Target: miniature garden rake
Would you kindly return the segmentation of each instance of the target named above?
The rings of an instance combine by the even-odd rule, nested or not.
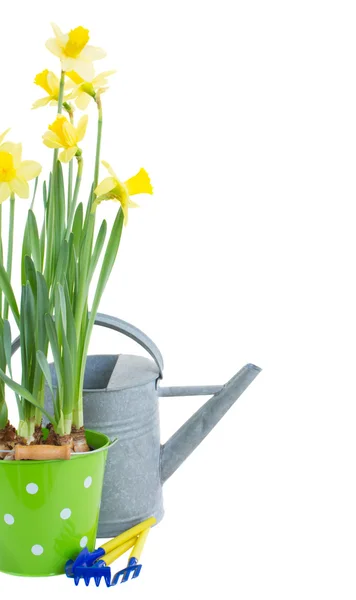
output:
[[[143,540],[139,543],[142,532],[147,533],[152,525],[156,524],[156,519],[152,517],[131,528],[92,552],[85,547],[80,553],[76,559],[67,561],[65,568],[67,577],[73,578],[76,586],[79,584],[80,579],[84,579],[86,585],[88,586],[91,579],[94,579],[96,586],[100,586],[100,581],[104,578],[107,587],[117,584],[122,572],[117,573],[111,584],[111,570],[109,565],[111,564],[133,546],[135,546],[133,551],[130,556],[128,567],[131,571],[135,569],[133,577],[138,577],[142,566],[138,562],[147,535],[144,536]],[[121,581],[127,581],[129,577],[127,577]]]
[[[111,586],[116,586],[122,576],[121,583],[127,582],[130,578],[131,573],[132,575],[132,579],[137,578],[141,572],[142,566],[139,562],[140,556],[149,533],[150,529],[148,528],[141,533],[138,537],[136,541],[133,549],[130,555],[128,562],[127,567],[121,570],[115,574],[111,583]]]

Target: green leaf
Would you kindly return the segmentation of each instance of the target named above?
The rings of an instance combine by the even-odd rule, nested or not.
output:
[[[0,265],[0,287],[5,296],[10,307],[17,325],[19,326],[20,320],[20,314],[11,284],[7,273],[3,266],[4,265]]]
[[[26,400],[35,407],[41,410],[41,411],[51,423],[55,426],[56,424],[52,416],[39,404],[37,402],[33,395],[24,387],[19,384],[9,377],[0,369],[0,377],[5,383],[11,389],[20,396]]]
[[[104,257],[90,314],[89,322],[86,329],[85,340],[81,355],[81,363],[79,384],[81,388],[83,382],[85,365],[86,359],[91,333],[95,320],[101,298],[115,262],[120,243],[123,225],[123,213],[120,207],[112,228],[109,240],[106,247],[106,252]]]
[[[32,210],[34,205],[38,184],[38,175],[35,180],[34,190],[30,209]]]
[[[0,430],[4,428],[5,428],[6,425],[8,421],[8,410],[7,405],[5,401],[5,399],[0,399]]]
[[[38,350],[36,354],[36,358],[46,380],[48,386],[51,392],[53,403],[54,405],[55,396],[53,388],[52,379],[50,368],[46,357],[44,353],[40,350]]]
[[[25,260],[26,256],[31,256],[31,249],[29,231],[28,219],[27,219],[23,237],[22,251],[21,264],[21,285],[25,285],[26,281],[25,264]]]
[[[5,355],[6,359],[6,363],[10,374],[11,377],[12,375],[12,371],[11,362],[12,356],[11,347],[12,343],[11,336],[11,328],[10,324],[8,320],[4,320],[3,333],[3,342]]]
[[[41,230],[40,238],[40,242],[41,262],[41,271],[43,270],[45,254],[46,244],[46,229],[45,220],[44,218]]]
[[[37,272],[36,274],[37,284],[37,301],[36,312],[37,332],[36,330],[37,338],[37,349],[42,351],[47,354],[48,343],[48,339],[44,320],[45,314],[49,312],[49,299],[48,288],[44,277],[41,273]]]
[[[43,183],[42,192],[43,190],[43,203],[44,209],[46,212],[47,204],[47,198],[48,200],[47,193],[47,185],[45,180]]]
[[[72,230],[74,241],[74,245],[77,257],[79,254],[80,244],[82,232],[83,222],[83,204],[79,203],[76,210],[73,222]]]
[[[23,289],[24,297],[24,302],[23,307],[24,311],[20,318],[24,320],[23,332],[24,330],[24,336],[21,340],[21,345],[25,345],[26,349],[27,371],[26,387],[33,391],[34,378],[36,365],[35,352],[36,341],[35,332],[36,315],[35,306],[35,299],[30,285],[28,282]]]
[[[106,220],[103,220],[97,236],[95,244],[93,253],[91,259],[89,268],[88,281],[88,286],[93,276],[103,247],[107,231],[107,225]]]
[[[75,326],[75,322],[68,289],[66,284],[64,289],[66,306],[67,324],[67,328],[66,333],[68,341],[72,356],[73,366],[73,371],[75,371],[77,348],[77,342]]]
[[[62,167],[60,162],[58,160],[55,168],[54,187],[55,218],[54,227],[54,231],[56,255],[61,245],[62,241],[64,237],[65,229],[65,191],[64,184]]]
[[[65,416],[71,414],[73,409],[74,393],[74,386],[73,367],[71,353],[67,339],[62,320],[61,325],[62,330],[61,333],[62,337],[63,359],[63,378],[65,382],[64,398],[63,403],[63,411]]]
[[[106,251],[104,257],[99,277],[91,311],[91,319],[95,320],[96,313],[98,309],[101,297],[105,288],[115,262],[121,239],[123,224],[123,213],[120,207],[112,228],[109,240],[106,247]]]
[[[26,279],[24,285],[28,282],[30,284],[32,291],[35,297],[37,294],[37,284],[36,271],[34,263],[30,256],[26,255],[24,259],[25,269],[25,277]]]
[[[4,348],[6,359],[7,367],[11,378],[13,377],[12,370],[12,340],[11,327],[9,321],[5,319],[4,324]],[[23,417],[23,407],[19,397],[17,393],[14,394],[16,399],[19,415],[21,420]]]
[[[28,227],[29,239],[31,250],[31,252],[36,270],[40,271],[41,269],[42,258],[41,253],[41,249],[37,223],[35,216],[32,210],[29,210],[28,215]]]
[[[57,264],[53,281],[52,286],[50,304],[53,305],[56,284],[59,283],[63,284],[67,272],[68,264],[69,253],[68,242],[65,240],[63,240],[59,254]]]
[[[53,356],[57,379],[57,384],[59,396],[59,400],[60,408],[63,407],[63,393],[64,389],[63,368],[62,366],[60,349],[58,341],[56,329],[52,318],[50,314],[45,314],[45,323],[46,329],[50,344]]]

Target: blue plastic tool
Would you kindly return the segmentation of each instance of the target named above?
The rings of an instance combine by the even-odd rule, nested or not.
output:
[[[91,579],[94,579],[96,586],[99,586],[101,579],[104,579],[107,586],[116,585],[121,575],[124,575],[122,582],[127,581],[129,577],[130,572],[134,572],[133,577],[138,577],[142,566],[137,563],[150,527],[156,523],[156,519],[152,517],[124,532],[97,549],[91,552],[86,548],[83,549],[75,560],[68,560],[65,566],[65,572],[68,578],[74,579],[75,585],[79,584],[80,579],[84,579],[85,584],[88,586]],[[116,574],[111,583],[111,570],[109,565],[131,548],[135,546],[130,556],[128,567]],[[140,543],[140,539],[142,533],[146,534]]]
[[[127,582],[132,574],[132,579],[137,578],[141,572],[142,566],[139,562],[140,557],[149,532],[148,528],[139,535],[131,553],[128,562],[127,567],[121,570],[115,574],[111,583],[111,586],[117,585],[117,584],[122,576],[121,583]]]

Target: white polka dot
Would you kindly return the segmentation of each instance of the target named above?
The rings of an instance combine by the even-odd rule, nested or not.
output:
[[[92,482],[92,478],[93,477],[89,476],[85,479],[84,484],[84,486],[85,488],[89,488],[91,486]]]
[[[87,543],[88,543],[88,539],[87,536],[84,536],[80,541],[80,547],[82,548],[86,547]]]
[[[30,483],[26,486],[26,490],[29,494],[33,495],[37,493],[39,488],[38,489],[38,485],[34,483]]]
[[[6,524],[10,525],[14,524],[15,520],[13,516],[10,514],[5,514],[4,516],[4,520]]]
[[[60,514],[61,519],[66,520],[70,518],[71,514],[71,510],[68,508],[66,508],[62,510]]]
[[[37,544],[31,548],[32,555],[33,553],[36,556],[40,556],[43,552],[44,550],[42,546]]]

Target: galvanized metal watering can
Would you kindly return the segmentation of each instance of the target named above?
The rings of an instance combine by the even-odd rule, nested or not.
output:
[[[163,376],[163,358],[156,345],[142,331],[122,320],[102,314],[97,314],[96,324],[115,330],[133,339],[149,353],[153,360],[144,357],[131,355],[96,355],[88,357],[84,385],[84,415],[85,427],[104,433],[111,439],[117,436],[118,442],[109,453],[105,475],[99,523],[98,537],[113,537],[153,515],[159,521],[163,516],[162,485],[175,471],[208,434],[255,378],[261,369],[251,364],[245,366],[223,386],[161,387],[160,382]],[[159,413],[158,402],[159,397],[213,395],[163,446],[160,441]]]

